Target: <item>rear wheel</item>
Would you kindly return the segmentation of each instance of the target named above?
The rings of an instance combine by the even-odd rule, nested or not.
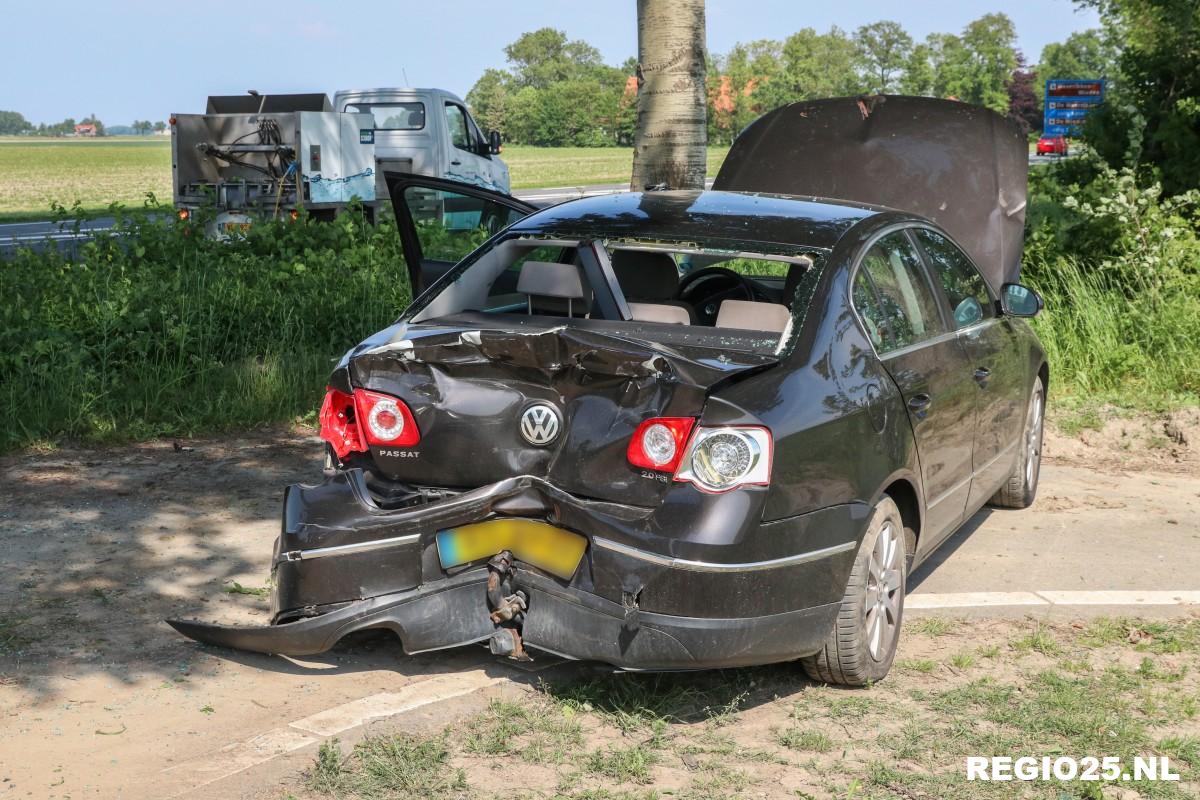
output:
[[[1020,446],[1022,450],[1012,473],[1001,488],[989,501],[994,506],[1019,509],[1031,506],[1035,500],[1040,473],[1040,466],[1043,438],[1045,403],[1045,391],[1040,375],[1035,380],[1029,404],[1025,426]]]
[[[895,655],[901,627],[909,554],[915,537],[904,526],[898,507],[890,497],[884,496],[876,506],[855,560],[833,629],[818,654],[801,659],[801,666],[812,679],[839,685],[860,686],[880,680],[887,675]]]

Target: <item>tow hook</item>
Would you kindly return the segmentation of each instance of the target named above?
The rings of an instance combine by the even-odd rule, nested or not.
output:
[[[510,551],[504,550],[488,562],[487,598],[490,619],[498,628],[489,640],[489,649],[495,655],[502,655],[517,661],[533,661],[524,648],[520,631],[528,605],[528,597],[525,592],[514,587],[513,557]]]

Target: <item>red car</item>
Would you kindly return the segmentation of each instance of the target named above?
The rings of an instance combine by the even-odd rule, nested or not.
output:
[[[1036,147],[1036,151],[1037,155],[1058,155],[1064,157],[1068,155],[1068,144],[1066,138],[1061,135],[1047,135],[1039,138]]]

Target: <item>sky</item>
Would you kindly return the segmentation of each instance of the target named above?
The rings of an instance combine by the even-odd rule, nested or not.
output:
[[[486,68],[505,66],[503,48],[524,32],[549,25],[596,46],[613,66],[636,54],[636,9],[634,0],[517,0],[389,1],[364,4],[326,1],[181,3],[158,0],[40,0],[0,0],[0,110],[16,110],[36,125],[95,114],[108,125],[130,124],[135,118],[164,119],[172,113],[202,112],[208,94],[238,94],[253,88],[265,93],[324,91],[395,86],[437,86],[464,96]],[[983,14],[1002,10],[1014,20],[1020,49],[1035,63],[1045,44],[1065,39],[1071,32],[1099,25],[1094,10],[1078,10],[1071,0],[949,0],[900,3],[884,0],[844,0],[817,3],[792,0],[707,0],[707,40],[710,53],[725,53],[736,43],[765,38],[781,39],[804,26],[823,32],[835,25],[847,31],[882,18],[896,20],[917,40],[933,32],[956,32]]]

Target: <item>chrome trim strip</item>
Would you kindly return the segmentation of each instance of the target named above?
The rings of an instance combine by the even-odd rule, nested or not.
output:
[[[293,550],[281,554],[279,561],[297,561],[336,556],[362,553],[420,542],[421,534],[411,534],[403,536],[306,550]]]
[[[717,573],[767,570],[815,561],[843,552],[852,550],[857,546],[857,542],[851,541],[813,551],[765,561],[737,563],[718,563],[680,559],[646,551],[599,537],[592,537],[595,546],[665,567],[698,572],[713,572]]]

